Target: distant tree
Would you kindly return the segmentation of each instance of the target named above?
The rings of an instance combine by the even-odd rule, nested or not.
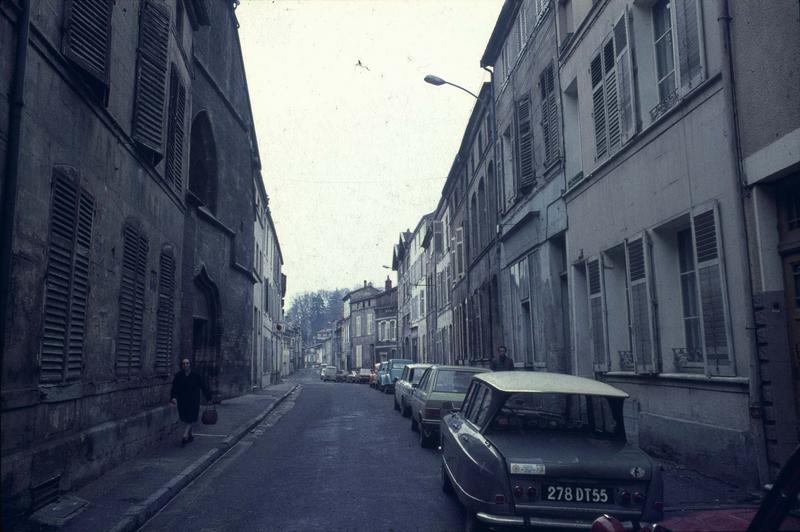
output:
[[[315,333],[322,329],[333,326],[333,322],[341,318],[343,314],[343,303],[342,299],[349,290],[345,289],[339,289],[327,290],[323,289],[317,291],[301,293],[293,298],[286,314],[287,319],[296,323],[300,328],[304,343],[310,343]]]

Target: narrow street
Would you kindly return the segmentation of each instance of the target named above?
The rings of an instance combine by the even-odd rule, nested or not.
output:
[[[380,394],[366,385],[321,382],[315,370],[302,370],[296,379],[302,386],[290,398],[143,527],[143,531],[192,530],[388,530],[399,531],[426,530],[459,530],[463,528],[464,514],[460,505],[441,491],[439,484],[439,457],[436,451],[420,449],[416,433],[409,430],[409,421],[392,410],[392,396]]]

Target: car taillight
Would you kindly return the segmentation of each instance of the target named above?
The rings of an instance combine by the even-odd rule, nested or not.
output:
[[[620,498],[622,503],[628,505],[626,504],[630,504],[631,500],[631,495],[627,490],[623,490],[620,494]]]
[[[428,409],[426,408],[424,412],[424,417],[428,419],[438,419],[440,415],[440,409]]]
[[[495,497],[495,503],[498,504],[505,504],[506,500],[504,495],[502,494],[497,494]]]
[[[523,493],[523,491],[522,487],[517,485],[517,486],[514,487],[514,493],[515,497],[522,497]]]
[[[535,498],[537,493],[535,488],[533,486],[529,486],[527,489],[527,494],[530,499],[534,499]]]
[[[634,493],[633,498],[634,502],[637,504],[641,504],[643,503],[645,498],[643,494],[642,493],[638,491]]]

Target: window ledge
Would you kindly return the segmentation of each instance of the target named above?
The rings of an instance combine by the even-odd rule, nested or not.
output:
[[[693,381],[707,383],[733,384],[742,385],[749,385],[749,378],[732,376],[731,377],[721,376],[709,376],[704,374],[682,373],[639,374],[627,371],[609,371],[601,374],[602,376],[632,378],[636,378],[648,380],[658,379],[661,380],[672,380]]]

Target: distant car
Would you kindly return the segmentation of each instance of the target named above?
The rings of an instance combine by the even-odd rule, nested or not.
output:
[[[380,384],[382,379],[382,375],[385,374],[388,369],[388,362],[382,362],[377,365],[375,372],[375,380],[373,384],[373,388],[381,391]]]
[[[356,371],[352,370],[348,372],[347,372],[346,376],[345,381],[349,383],[357,382],[358,374]]]
[[[372,375],[372,370],[365,368],[360,368],[356,377],[355,382],[364,383],[369,383]]]
[[[320,367],[320,380],[324,380],[324,375],[325,369],[327,366],[326,364],[322,364]]]
[[[412,360],[404,359],[390,359],[383,368],[383,370],[379,375],[378,389],[384,393],[393,393],[395,381],[399,379],[405,366],[413,362]]]
[[[407,364],[404,368],[401,376],[394,386],[394,395],[395,393],[394,406],[395,410],[399,410],[404,417],[409,417],[411,412],[409,402],[409,398],[415,385],[418,384],[425,370],[431,366],[430,364]]]
[[[335,366],[325,366],[322,370],[322,381],[335,381],[336,379],[337,371]]]
[[[471,528],[493,526],[591,529],[594,520],[603,513],[618,519],[626,530],[636,530],[640,522],[661,520],[663,512],[663,484],[660,467],[646,454],[626,441],[622,405],[628,393],[599,381],[568,375],[540,372],[503,371],[474,375],[460,411],[444,416],[441,429],[442,489],[446,492],[454,492],[466,509]]]
[[[382,363],[376,363],[371,371],[371,375],[370,377],[369,384],[371,388],[377,388],[378,373],[380,369]]]
[[[428,448],[433,447],[438,443],[441,418],[451,411],[460,407],[471,380],[474,374],[491,371],[485,368],[462,366],[433,365],[425,370],[418,384],[414,388],[408,399],[411,417],[411,429],[420,433],[420,446]]]
[[[349,373],[343,370],[338,370],[336,373],[335,377],[335,381],[338,382],[346,382],[347,377]]]

